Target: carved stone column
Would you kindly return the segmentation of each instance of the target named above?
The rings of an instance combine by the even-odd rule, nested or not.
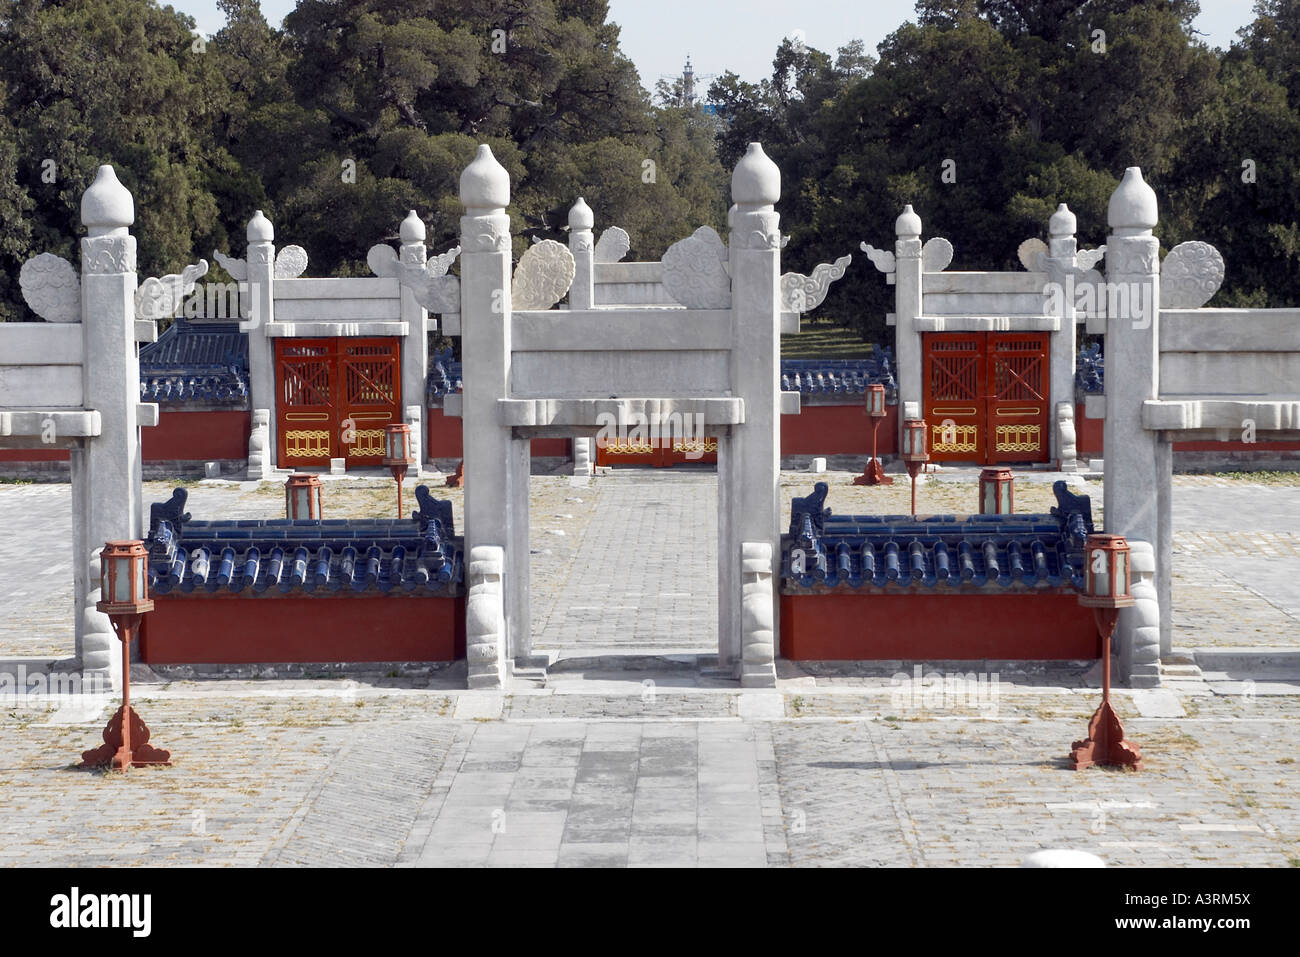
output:
[[[428,343],[429,313],[417,300],[415,292],[408,283],[402,283],[400,289],[400,316],[409,328],[401,352],[401,380],[405,422],[412,427],[412,450],[415,456],[415,463],[409,474],[416,478],[420,477],[423,461],[424,402],[428,369]],[[403,267],[411,267],[422,272],[427,261],[426,229],[415,210],[411,210],[399,227],[399,261]]]
[[[1170,482],[1171,457],[1169,448],[1157,434],[1142,427],[1142,403],[1159,396],[1159,242],[1151,233],[1158,221],[1157,198],[1137,167],[1129,167],[1109,202],[1106,265],[1108,311],[1105,341],[1106,370],[1105,463],[1104,509],[1106,531],[1140,542],[1160,542],[1160,500],[1162,484],[1166,491]],[[1137,662],[1136,613],[1121,615],[1116,634],[1123,661]],[[1168,560],[1167,555],[1153,557],[1155,565]]]
[[[742,553],[742,543],[767,546],[769,558],[779,550],[779,486],[780,418],[779,381],[781,296],[779,291],[781,234],[775,204],[780,199],[780,171],[757,143],[751,143],[733,173],[731,193],[735,206],[731,219],[729,255],[734,340],[731,355],[732,391],[745,399],[745,422],[732,433],[724,464],[720,447],[719,483],[728,482],[726,520],[720,516],[719,562],[735,562]],[[720,623],[729,622],[728,630],[719,634],[719,664],[740,667],[743,684],[764,684],[775,681],[774,664],[744,660],[744,621],[757,616],[740,612],[741,596],[733,578],[720,611]],[[770,584],[766,592],[769,623],[777,622],[779,613]]]
[[[900,448],[903,420],[909,405],[920,413],[923,399],[923,358],[921,333],[916,327],[916,319],[920,317],[923,305],[922,223],[910,204],[896,220],[895,277],[895,344],[899,408],[901,413],[898,424]]]
[[[460,178],[460,197],[466,213],[461,219],[461,314],[463,374],[462,423],[464,440],[465,534],[467,552],[491,563],[480,566],[489,592],[504,597],[500,641],[488,627],[489,617],[480,616],[479,660],[470,660],[472,687],[487,687],[502,680],[513,629],[528,629],[527,620],[515,620],[521,606],[510,597],[525,595],[528,585],[526,543],[521,556],[513,546],[521,523],[526,537],[527,513],[517,515],[518,483],[529,481],[526,467],[520,476],[520,458],[513,453],[511,429],[502,425],[497,403],[509,394],[511,347],[511,223],[504,210],[510,200],[509,176],[484,144]],[[490,652],[498,657],[494,663],[485,658]]]
[[[81,242],[81,324],[84,340],[84,406],[100,412],[103,434],[89,441],[84,451],[73,455],[74,523],[81,530],[77,539],[85,550],[74,559],[75,590],[80,608],[76,624],[76,653],[86,673],[109,676],[114,683],[120,682],[120,648],[107,617],[94,608],[100,596],[97,552],[106,541],[142,538],[142,472],[138,408],[140,400],[139,364],[135,339],[136,241],[127,230],[134,220],[134,200],[109,165],[99,167],[95,180],[83,196],[80,214],[88,235]]]

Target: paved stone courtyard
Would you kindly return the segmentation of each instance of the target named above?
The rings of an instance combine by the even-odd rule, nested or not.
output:
[[[710,473],[603,476],[582,487],[560,478],[535,477],[532,522],[535,627],[539,646],[562,657],[587,658],[590,667],[556,671],[544,687],[521,686],[506,694],[462,691],[463,665],[429,673],[278,680],[155,680],[133,684],[133,698],[175,766],[116,775],[72,770],[117,703],[105,696],[24,700],[0,706],[7,757],[0,764],[0,865],[172,864],[294,866],[710,866],[1016,865],[1034,849],[1066,846],[1091,851],[1116,866],[1300,865],[1300,810],[1294,753],[1300,726],[1300,675],[1244,672],[1182,681],[1173,690],[1118,691],[1115,705],[1148,761],[1142,773],[1067,770],[1065,756],[1098,702],[1096,670],[998,671],[998,680],[932,698],[910,692],[887,672],[823,676],[788,667],[776,692],[746,692],[674,659],[611,662],[610,651],[706,653],[712,642],[714,554],[681,530],[698,527],[711,542],[717,489]],[[1188,477],[1176,479],[1178,647],[1297,648],[1299,591],[1293,577],[1300,532],[1300,488]],[[51,543],[66,535],[67,487],[0,485],[0,601],[7,610],[0,655],[66,655],[70,650],[70,569],[46,547],[36,568],[18,562],[34,536]],[[192,486],[191,512],[265,516],[282,507],[279,488]],[[383,507],[393,490],[378,480],[325,490],[336,514]],[[936,480],[921,494],[954,510],[974,489]],[[864,509],[874,491],[834,486],[830,503],[840,512]],[[1045,508],[1047,491],[1027,483],[1016,491],[1020,507]],[[574,595],[602,589],[592,613],[571,614]],[[785,473],[785,498],[807,492],[812,476]],[[1199,586],[1234,582],[1226,598],[1207,599]]]

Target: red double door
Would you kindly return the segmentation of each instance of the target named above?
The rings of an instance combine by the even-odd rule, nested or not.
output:
[[[924,418],[927,424],[929,453],[932,461],[960,461],[986,464],[1047,462],[1049,458],[1049,335],[1045,333],[933,333],[923,335]]]
[[[282,468],[329,465],[331,458],[345,458],[348,467],[380,465],[385,453],[385,426],[401,422],[400,365],[400,340],[396,338],[339,338],[321,339],[279,339],[275,340],[277,464]]]

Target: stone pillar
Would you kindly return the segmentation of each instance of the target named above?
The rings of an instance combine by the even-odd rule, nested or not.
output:
[[[569,228],[568,244],[575,261],[575,276],[569,291],[570,309],[592,309],[594,304],[594,214],[583,198],[579,197],[569,214]]]
[[[120,650],[108,619],[93,607],[100,598],[98,552],[106,541],[142,538],[142,473],[138,408],[140,400],[139,367],[135,338],[136,240],[127,232],[134,219],[133,197],[117,179],[111,166],[103,165],[81,200],[81,217],[88,234],[81,242],[81,324],[84,340],[84,406],[100,413],[103,432],[72,457],[75,540],[83,550],[74,560],[74,586],[80,609],[76,625],[76,653],[86,673],[109,677],[117,688],[121,679]]]
[[[719,562],[739,566],[743,559],[742,542],[752,546],[767,545],[771,555],[779,553],[779,462],[780,450],[779,377],[781,300],[779,290],[781,233],[774,205],[780,198],[781,173],[756,142],[751,144],[733,172],[731,188],[735,208],[730,236],[729,257],[732,285],[733,340],[731,374],[733,393],[744,398],[745,422],[733,432],[726,477],[740,477],[731,483],[728,498],[728,533],[719,538]],[[736,666],[743,658],[743,626],[740,589],[733,587],[726,599],[731,609],[729,632],[719,634],[720,666]],[[751,669],[747,662],[742,668],[742,684],[763,686],[775,683],[774,665]],[[769,577],[767,591],[774,634],[779,611]],[[720,608],[720,623],[727,620]]]
[[[278,438],[276,423],[276,395],[273,341],[267,334],[269,324],[274,321],[273,290],[275,253],[273,225],[258,209],[248,223],[246,232],[247,242],[246,258],[250,308],[249,320],[240,325],[248,334],[249,366],[249,408],[268,410],[263,476],[270,479],[273,468],[289,466],[277,461]]]
[[[919,412],[923,407],[923,359],[921,334],[915,325],[922,312],[923,266],[922,261],[921,220],[909,203],[896,221],[895,314],[896,366],[899,409],[903,410],[911,402]],[[900,448],[903,420],[901,415],[898,424]]]
[[[1051,429],[1049,455],[1062,470],[1071,471],[1077,469],[1077,449],[1074,420],[1074,376],[1077,348],[1075,300],[1072,287],[1076,277],[1077,251],[1076,233],[1077,219],[1063,202],[1049,220],[1046,266],[1048,281],[1062,292],[1057,301],[1062,303],[1059,329],[1051,335],[1049,378],[1050,382],[1049,405],[1055,427]]]
[[[499,606],[503,629],[495,661],[487,661],[485,646],[469,664],[471,687],[499,687],[505,676],[505,658],[513,629],[521,624],[510,620],[510,608],[504,596],[519,588],[527,588],[527,578],[516,582],[509,552],[514,485],[518,480],[510,429],[502,426],[497,401],[508,395],[511,351],[511,249],[510,221],[504,210],[510,201],[509,177],[485,144],[460,177],[460,197],[466,213],[461,219],[461,314],[463,377],[462,416],[465,493],[465,540],[467,554],[495,555],[500,583],[479,602]]]
[[[1158,220],[1156,195],[1136,167],[1129,167],[1109,202],[1106,265],[1108,311],[1105,340],[1106,370],[1106,412],[1104,428],[1105,464],[1104,509],[1106,530],[1134,542],[1159,543],[1158,491],[1163,469],[1160,437],[1142,427],[1142,403],[1159,395],[1159,242],[1151,233]],[[1122,611],[1116,633],[1122,662],[1134,662],[1141,616],[1136,608]],[[1168,561],[1168,555],[1154,556],[1154,566]],[[1138,677],[1122,671],[1123,677]]]
[[[424,407],[428,368],[428,311],[416,301],[411,287],[405,283],[400,283],[400,316],[409,329],[401,350],[401,388],[406,422],[412,426],[412,447],[416,462],[409,474],[416,478],[421,476],[424,420]],[[399,259],[402,265],[423,269],[427,260],[426,229],[415,210],[411,210],[399,227]]]

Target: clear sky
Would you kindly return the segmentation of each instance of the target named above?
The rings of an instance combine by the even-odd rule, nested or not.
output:
[[[679,75],[687,55],[691,56],[697,75],[719,74],[730,69],[751,82],[769,75],[773,55],[783,37],[799,32],[807,45],[830,52],[851,39],[863,39],[869,52],[902,22],[913,17],[914,0],[664,0],[610,0],[610,19],[621,26],[621,47],[639,69],[643,86],[652,91],[660,76]],[[1235,39],[1236,30],[1251,20],[1252,0],[1200,0],[1202,12],[1195,25],[1208,45],[1226,47]],[[213,0],[171,0],[171,5],[193,16],[204,35],[214,32],[225,23]],[[268,20],[277,25],[294,6],[294,0],[262,0],[261,7]]]

